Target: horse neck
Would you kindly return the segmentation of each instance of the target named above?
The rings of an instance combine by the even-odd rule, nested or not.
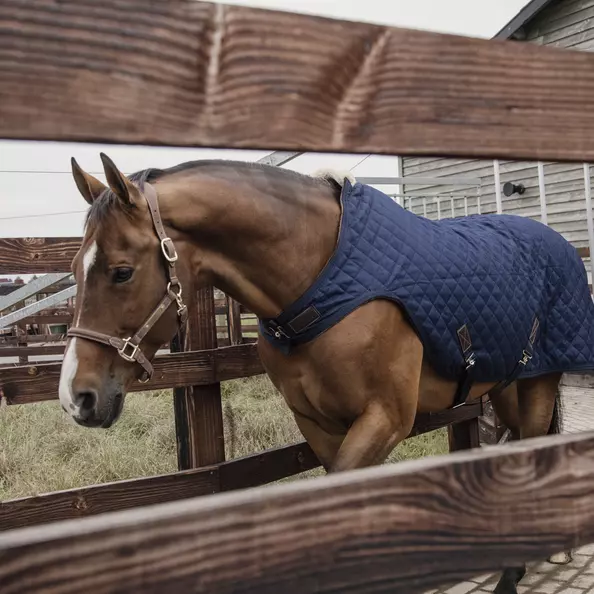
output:
[[[328,184],[308,182],[301,188],[299,179],[262,183],[262,179],[249,175],[231,178],[195,175],[191,178],[157,185],[164,220],[188,239],[195,288],[211,284],[220,289],[261,317],[274,317],[303,293],[314,280],[330,257],[336,244],[340,217],[340,208],[335,189]]]

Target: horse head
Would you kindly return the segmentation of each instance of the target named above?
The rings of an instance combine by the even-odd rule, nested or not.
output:
[[[187,308],[183,298],[190,294],[191,278],[182,256],[185,241],[170,228],[173,238],[166,233],[160,216],[155,188],[147,181],[150,170],[128,177],[121,173],[108,156],[101,154],[108,186],[83,170],[72,158],[72,173],[78,189],[90,207],[81,246],[72,263],[77,290],[73,324],[69,332],[59,383],[59,396],[62,407],[78,424],[90,427],[109,427],[121,414],[125,394],[135,381],[147,381],[152,373],[152,359],[162,345],[170,340],[187,317]]]

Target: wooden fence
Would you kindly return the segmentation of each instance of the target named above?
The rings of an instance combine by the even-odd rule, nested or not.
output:
[[[288,592],[421,592],[449,580],[470,576],[594,541],[594,514],[590,496],[594,479],[594,435],[555,436],[492,449],[353,472],[290,484],[200,498],[193,497],[260,485],[317,465],[310,449],[302,443],[238,460],[224,461],[220,381],[262,372],[253,343],[217,348],[216,309],[212,288],[201,291],[191,321],[191,351],[159,355],[150,388],[173,387],[181,472],[1,503],[0,580],[3,594],[27,592]],[[4,138],[418,155],[578,161],[594,160],[594,55],[508,42],[488,41],[193,1],[160,3],[130,0],[115,3],[0,0],[3,40],[0,46],[0,137]],[[62,272],[76,251],[78,239],[7,240],[2,244],[0,273]],[[55,398],[60,364],[47,363],[0,370],[0,397],[11,406]],[[451,434],[453,450],[477,445],[476,419],[481,403],[417,419],[415,433],[458,422]],[[100,513],[98,517],[38,526],[42,523]]]
[[[225,461],[220,382],[264,373],[254,342],[244,340],[241,330],[254,331],[254,322],[240,325],[240,316],[244,308],[226,298],[215,299],[213,289],[206,289],[197,296],[197,306],[192,313],[189,330],[192,351],[180,352],[173,340],[170,353],[156,356],[154,376],[148,384],[134,384],[133,390],[153,390],[174,388],[173,404],[175,412],[179,473],[117,482],[0,503],[0,530],[84,516],[113,510],[254,486],[284,478],[318,466],[319,462],[305,442],[286,446],[237,460]],[[25,274],[69,272],[72,258],[80,244],[80,238],[0,239],[0,274]],[[57,399],[61,363],[57,361],[11,365],[0,369],[0,398],[8,405],[28,404]],[[433,415],[419,415],[412,436],[457,423],[450,432],[451,448],[456,449],[478,445],[477,420],[483,410],[480,402],[455,410]],[[0,357],[19,349],[19,356],[34,356],[36,346],[0,346]],[[39,347],[46,355],[51,348],[62,353],[65,345]],[[226,332],[227,338],[217,338],[217,331]],[[227,319],[224,326],[217,325],[222,317]],[[230,347],[219,346],[230,341]],[[70,321],[70,312],[63,319]]]

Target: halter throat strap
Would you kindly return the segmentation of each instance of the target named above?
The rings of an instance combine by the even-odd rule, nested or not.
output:
[[[152,377],[154,369],[151,362],[144,354],[140,348],[140,344],[143,339],[162,316],[175,301],[180,327],[185,326],[188,318],[188,310],[182,299],[182,287],[177,274],[175,263],[178,259],[178,255],[171,239],[167,235],[161,218],[156,190],[150,184],[146,183],[142,193],[147,203],[155,231],[160,241],[160,249],[166,264],[166,271],[168,279],[165,295],[156,307],[134,334],[127,338],[122,338],[79,327],[70,328],[66,336],[80,338],[100,343],[117,349],[119,355],[125,360],[132,363],[138,363],[145,370],[140,382],[145,383]]]

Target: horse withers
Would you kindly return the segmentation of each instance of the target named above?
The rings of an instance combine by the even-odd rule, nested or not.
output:
[[[584,266],[573,247],[550,228],[522,217],[486,215],[436,222],[408,213],[381,192],[346,177],[333,175],[309,176],[259,164],[225,161],[196,161],[163,170],[150,169],[125,177],[105,154],[101,155],[108,186],[83,171],[72,159],[73,177],[89,206],[82,245],[72,263],[78,294],[60,379],[60,400],[65,411],[84,427],[109,427],[118,419],[131,384],[150,378],[154,354],[183,326],[197,288],[213,284],[254,312],[260,320],[259,353],[264,367],[295,417],[298,426],[328,473],[384,463],[391,450],[410,433],[417,412],[437,412],[489,393],[495,410],[516,440],[558,432],[559,405],[558,388],[562,372],[594,369],[594,311]],[[506,569],[496,592],[513,594],[525,568]]]

